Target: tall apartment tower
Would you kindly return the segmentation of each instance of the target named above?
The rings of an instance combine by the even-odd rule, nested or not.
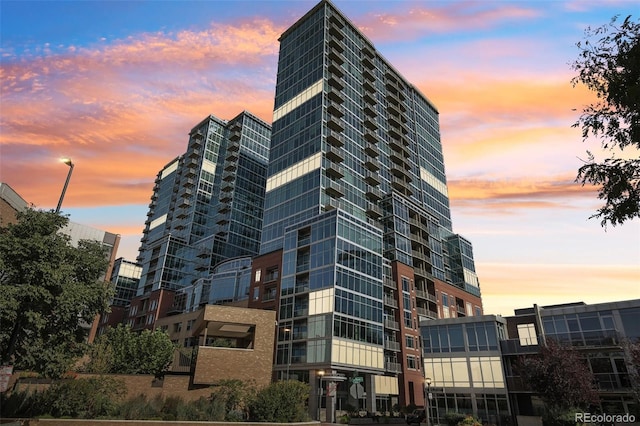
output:
[[[249,306],[278,310],[278,338],[274,369],[278,378],[292,377],[309,382],[316,393],[323,380],[333,398],[327,398],[328,414],[332,404],[351,405],[370,412],[391,410],[393,405],[424,405],[424,379],[419,324],[420,320],[482,314],[482,308],[471,243],[452,232],[452,227],[437,108],[384,59],[367,38],[329,1],[322,1],[281,35],[261,249],[253,264]],[[310,398],[311,406],[325,399]],[[331,382],[342,375],[349,380]]]
[[[199,278],[206,277],[218,262],[232,257],[257,255],[259,249],[270,136],[271,130],[269,125],[248,112],[243,112],[228,122],[210,115],[190,131],[187,152],[167,164],[157,175],[137,261],[143,266],[137,296],[163,289],[176,290],[189,286]]]

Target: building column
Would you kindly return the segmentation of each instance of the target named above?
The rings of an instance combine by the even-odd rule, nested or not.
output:
[[[366,374],[365,377],[366,401],[367,408],[369,412],[375,415],[377,411],[376,402],[375,375],[373,374]]]

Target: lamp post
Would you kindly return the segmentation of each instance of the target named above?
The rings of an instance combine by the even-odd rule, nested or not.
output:
[[[431,395],[430,388],[432,380],[430,377],[426,377],[428,378],[425,378],[425,392],[426,390],[425,399],[425,410],[426,422],[427,426],[430,426],[430,405]]]
[[[55,213],[59,213],[66,192],[70,179],[74,166],[73,162],[68,158],[62,158],[64,159],[60,160],[69,166],[69,170],[66,179],[59,201]]]
[[[286,374],[286,380],[289,380],[291,362],[292,358],[292,332],[293,332],[292,328],[287,327],[282,330],[289,335],[287,350],[288,354],[288,358]]]
[[[318,401],[317,417],[318,421],[321,421],[321,407],[322,403],[323,387],[322,383],[324,374],[325,374],[324,370],[320,370],[316,373],[319,377]]]

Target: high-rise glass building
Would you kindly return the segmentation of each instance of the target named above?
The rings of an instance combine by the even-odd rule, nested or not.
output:
[[[251,256],[258,253],[262,224],[262,215],[271,129],[267,123],[245,111],[228,121],[209,116],[190,131],[187,152],[167,164],[157,175],[137,260],[143,268],[137,292],[138,297],[160,289],[177,290],[191,285],[199,278],[206,277],[216,264],[223,260],[240,256]]]
[[[249,306],[278,310],[278,338],[275,364],[276,378],[295,378],[310,382],[315,393],[323,379],[334,399],[326,398],[326,404],[351,405],[366,411],[390,411],[393,405],[424,404],[424,381],[419,321],[430,318],[480,315],[483,311],[470,241],[453,233],[437,108],[381,56],[364,34],[328,1],[322,1],[281,35],[260,256],[254,257]],[[346,379],[332,382],[325,374]],[[310,398],[311,406],[324,399]]]

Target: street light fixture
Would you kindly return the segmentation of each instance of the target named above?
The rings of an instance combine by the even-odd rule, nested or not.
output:
[[[65,158],[61,159],[62,162],[69,166],[69,169],[64,186],[58,203],[56,210],[55,209],[56,214],[60,212],[61,206],[68,186],[74,166],[73,162],[68,158]]]
[[[425,388],[426,392],[425,397],[425,410],[426,422],[427,426],[430,426],[430,401],[432,396],[430,391],[430,387],[432,382],[432,378],[428,377],[426,378],[425,379]]]
[[[286,380],[290,380],[290,369],[292,357],[292,337],[293,332],[292,328],[287,327],[282,330],[289,335],[288,344],[288,350],[287,348],[288,356],[287,368],[286,373],[287,373]]]
[[[322,383],[324,374],[325,374],[324,370],[320,370],[316,373],[319,377],[318,403],[317,416],[318,421],[320,421],[321,414],[322,396],[324,392],[323,391],[323,387]]]

